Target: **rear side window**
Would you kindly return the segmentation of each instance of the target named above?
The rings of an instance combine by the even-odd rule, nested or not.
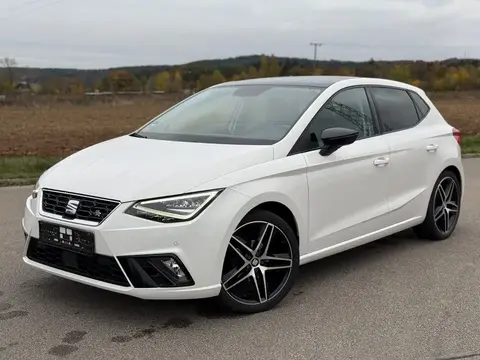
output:
[[[430,109],[426,102],[419,96],[416,92],[410,91],[410,95],[411,95],[419,111],[421,119],[422,118],[423,119],[428,113]]]
[[[406,129],[415,126],[419,121],[419,117],[415,106],[407,91],[399,89],[376,87],[370,88],[379,116],[383,123],[385,132],[391,132]]]

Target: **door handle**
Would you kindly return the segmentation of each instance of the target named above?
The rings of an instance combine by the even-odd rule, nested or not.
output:
[[[378,157],[380,158],[376,158],[373,163],[374,165],[380,167],[385,166],[389,163],[390,159],[387,157]]]
[[[429,152],[435,152],[438,148],[438,144],[429,144],[428,146],[427,144],[426,150]]]

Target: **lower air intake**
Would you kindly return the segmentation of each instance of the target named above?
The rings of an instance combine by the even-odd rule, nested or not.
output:
[[[162,255],[160,256],[147,256],[119,257],[118,259],[129,279],[134,287],[139,288],[174,287],[181,287],[194,285],[194,281],[180,260],[175,255]]]
[[[130,286],[119,266],[115,258],[107,256],[95,254],[91,255],[85,255],[58,247],[49,245],[42,242],[35,238],[30,238],[29,245],[27,251],[27,257],[32,261],[61,270],[96,280],[127,287]]]

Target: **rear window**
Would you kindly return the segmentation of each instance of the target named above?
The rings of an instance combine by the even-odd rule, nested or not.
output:
[[[427,115],[430,110],[430,109],[426,102],[415,92],[411,91],[410,94],[412,97],[419,111],[420,115],[420,116],[422,119]]]
[[[380,118],[383,123],[385,132],[390,132],[402,130],[415,126],[419,121],[419,117],[414,103],[406,90],[381,87],[371,87],[371,92]]]

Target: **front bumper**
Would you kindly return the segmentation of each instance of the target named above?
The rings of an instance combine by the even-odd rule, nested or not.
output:
[[[224,257],[230,236],[245,213],[243,209],[248,201],[248,197],[227,189],[194,220],[187,222],[164,224],[138,218],[123,213],[132,203],[123,203],[103,222],[97,226],[88,226],[52,217],[41,211],[42,192],[35,200],[30,196],[26,202],[22,225],[25,236],[24,262],[36,268],[55,275],[78,282],[107,290],[144,299],[187,299],[213,297],[219,294],[221,287],[221,275]],[[132,270],[127,264],[129,259],[140,259],[161,256],[170,254],[179,261],[192,279],[193,285],[172,286],[154,285],[147,286],[132,275]],[[93,232],[95,237],[95,255],[91,256],[70,254],[70,252],[54,247],[46,247],[38,240],[40,236],[39,221],[47,222],[86,231]],[[54,266],[65,260],[65,256],[75,258],[76,267]],[[112,272],[107,279],[105,269]]]

